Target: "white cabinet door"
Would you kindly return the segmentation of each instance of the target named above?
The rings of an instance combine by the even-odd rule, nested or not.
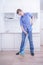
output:
[[[2,34],[2,50],[13,50],[15,46],[15,39],[14,41],[15,37],[14,39],[14,34]]]
[[[40,32],[39,34],[35,33],[37,34],[33,34],[33,42],[35,50],[36,51],[40,51]]]
[[[17,33],[19,34],[15,34],[15,50],[19,50],[21,43],[21,34]]]

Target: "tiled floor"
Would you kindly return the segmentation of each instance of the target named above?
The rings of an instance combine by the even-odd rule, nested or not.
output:
[[[35,56],[32,57],[30,54],[31,53],[26,52],[25,56],[23,57],[19,55],[20,56],[16,56],[16,52],[14,51],[10,51],[6,52],[8,51],[2,52],[0,52],[0,65],[43,65],[43,47],[42,47],[40,52],[35,52]]]

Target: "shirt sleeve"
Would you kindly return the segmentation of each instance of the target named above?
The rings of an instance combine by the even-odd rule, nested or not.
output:
[[[30,13],[28,13],[29,17],[33,18],[32,17],[34,16]]]
[[[21,18],[20,21],[20,26],[23,26],[23,23]]]

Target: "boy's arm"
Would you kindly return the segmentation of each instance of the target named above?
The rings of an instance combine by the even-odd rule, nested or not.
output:
[[[21,28],[22,30],[26,35],[27,33],[24,29],[22,25]]]
[[[33,26],[34,17],[33,15],[30,21]]]
[[[23,26],[22,19],[20,19],[20,25],[22,30],[26,35],[27,33],[24,28]]]
[[[31,25],[33,25],[34,17],[32,14],[28,13],[28,14],[30,17],[30,21]]]

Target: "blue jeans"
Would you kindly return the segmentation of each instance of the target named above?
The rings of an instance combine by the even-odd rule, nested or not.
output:
[[[33,53],[34,53],[34,47],[32,37],[32,31],[27,30],[28,36],[30,47],[30,52]],[[22,39],[20,49],[20,53],[23,54],[24,54],[25,45],[25,41],[26,35],[23,31],[22,33]]]

